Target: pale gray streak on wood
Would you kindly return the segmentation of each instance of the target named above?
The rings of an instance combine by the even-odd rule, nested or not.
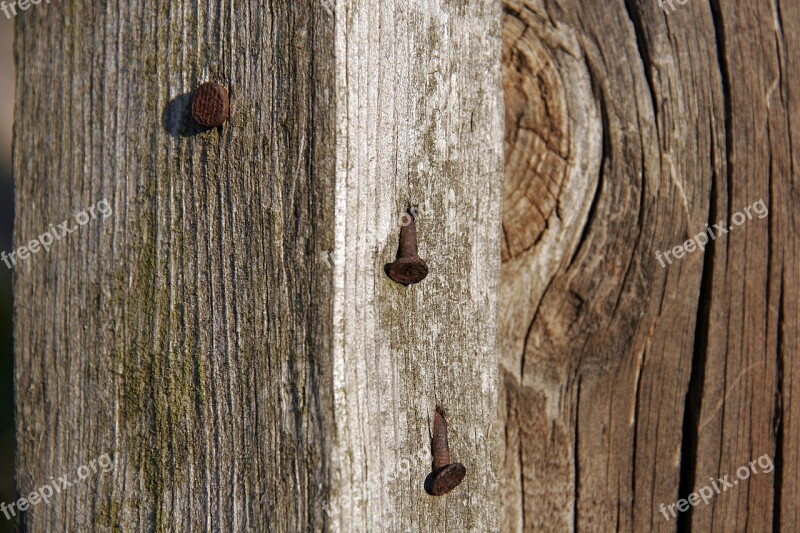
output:
[[[499,5],[486,2],[343,2],[337,3],[337,72],[338,132],[335,339],[334,363],[338,445],[334,453],[334,529],[369,531],[434,531],[446,527],[461,531],[492,531],[498,528],[496,373],[498,359],[495,345],[501,172],[502,108],[499,61],[500,49]],[[465,463],[468,475],[463,484],[445,498],[434,498],[423,492],[423,482],[430,469],[429,424],[435,403],[442,402],[449,413],[453,459]],[[430,274],[422,283],[406,288],[388,281],[382,266],[395,258],[402,215],[408,203],[421,206],[418,221],[419,253],[429,264]]]

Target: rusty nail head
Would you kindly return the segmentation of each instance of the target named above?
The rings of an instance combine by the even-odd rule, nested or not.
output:
[[[206,82],[199,86],[195,91],[192,103],[192,116],[197,123],[207,127],[215,127],[222,126],[229,116],[229,98],[227,89],[223,86],[214,82]]]

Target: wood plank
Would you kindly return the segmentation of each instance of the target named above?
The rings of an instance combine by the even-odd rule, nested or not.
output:
[[[797,514],[798,461],[795,453],[800,437],[789,405],[797,371],[790,355],[797,344],[798,233],[792,208],[798,189],[792,161],[796,146],[790,132],[797,111],[790,105],[797,60],[790,59],[799,9],[781,2],[687,2],[666,13],[655,3],[506,0],[504,26],[506,97],[506,180],[504,196],[504,260],[501,280],[502,416],[506,426],[503,531],[620,530],[674,531],[691,527],[699,531],[790,529]],[[766,454],[776,468],[758,474],[676,518],[663,516],[660,505],[669,505]],[[755,216],[695,251],[662,267],[655,254],[678,246],[720,220],[735,227],[738,213],[762,200],[770,213],[762,219]]]
[[[49,505],[38,505],[22,514],[22,530],[253,531],[497,530],[500,515],[499,458],[501,427],[497,422],[497,321],[502,173],[501,9],[496,3],[431,0],[421,3],[363,1],[206,4],[180,2],[158,5],[136,1],[31,10],[16,26],[19,90],[14,168],[17,176],[15,242],[19,245],[106,198],[114,214],[81,227],[51,249],[15,267],[19,494],[23,494],[108,452],[115,469],[73,485]],[[437,402],[447,408],[453,459],[467,465],[467,480],[450,495],[435,499],[422,490],[430,466],[430,418]],[[382,272],[397,250],[401,216],[409,203],[417,207],[421,255],[429,262],[429,278],[408,288],[393,283]],[[231,94],[231,120],[219,130],[203,131],[186,118],[193,88],[210,79],[226,85]]]
[[[334,385],[337,426],[332,498],[338,507],[331,524],[334,531],[497,531],[500,506],[497,475],[500,427],[497,423],[497,375],[496,322],[502,170],[501,7],[489,2],[410,1],[345,1],[337,10],[337,93],[338,111],[334,331]],[[432,498],[421,489],[430,468],[430,424],[436,402],[447,409],[453,459],[466,465],[467,476],[462,485],[446,497]],[[420,252],[431,272],[422,283],[405,287],[387,281],[382,267],[395,258],[403,212],[409,205],[416,206]]]
[[[331,269],[312,259],[333,246],[335,136],[333,18],[321,5],[284,1],[237,4],[122,2],[77,2],[64,9],[42,4],[17,19],[18,91],[15,152],[16,202],[15,244],[20,246],[76,212],[108,198],[114,216],[95,220],[15,269],[18,444],[18,488],[22,496],[60,475],[76,476],[77,469],[106,452],[114,458],[113,472],[94,475],[23,514],[22,525],[26,531],[79,531],[320,530],[327,519],[321,504],[329,490],[332,387],[331,340],[333,284]],[[233,115],[224,128],[200,133],[186,124],[191,90],[210,79],[230,88]]]

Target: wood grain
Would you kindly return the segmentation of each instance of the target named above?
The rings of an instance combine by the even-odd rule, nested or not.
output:
[[[502,412],[507,437],[504,464],[504,531],[790,531],[797,522],[800,436],[791,391],[797,382],[798,300],[800,235],[796,208],[800,187],[793,165],[798,146],[791,133],[798,111],[795,97],[798,62],[790,52],[796,43],[800,9],[790,2],[689,1],[667,14],[654,2],[583,2],[568,0],[505,0],[504,59],[506,106],[506,175],[503,218],[505,243],[500,292]],[[775,471],[762,472],[675,518],[665,519],[660,510],[726,474],[733,480],[738,468],[767,454]],[[654,253],[669,250],[721,220],[729,227],[735,214],[763,198],[770,215],[749,221],[663,269]]]
[[[371,0],[345,3],[337,13],[337,110],[337,161],[334,329],[334,388],[337,423],[332,499],[339,505],[331,526],[334,531],[497,531],[500,509],[497,475],[500,427],[497,423],[497,374],[496,321],[502,175],[501,7],[495,3],[435,1],[413,2]],[[430,425],[437,402],[447,409],[453,460],[465,464],[468,474],[461,486],[444,498],[431,498],[421,488],[430,468]],[[407,287],[387,282],[382,266],[395,259],[403,211],[416,205],[419,252],[431,271],[423,282]]]
[[[498,531],[500,518],[497,321],[502,173],[501,9],[498,3],[438,0],[410,3],[397,1],[158,3],[137,1],[38,6],[18,19],[15,50],[18,60],[15,155],[16,246],[106,197],[114,216],[90,224],[15,269],[17,386],[18,487],[20,496],[107,453],[114,455],[114,471],[87,479],[21,515],[23,531]],[[451,455],[468,468],[466,481],[446,498],[430,498],[422,488],[430,467],[430,418],[437,402],[449,410]],[[409,205],[417,206],[421,254],[432,272],[422,284],[404,288],[386,278],[382,266],[394,258],[402,214]],[[227,86],[231,96],[231,119],[221,129],[204,130],[187,119],[192,89],[209,79]]]
[[[17,19],[18,90],[15,153],[16,205],[15,244],[24,244],[49,227],[106,197],[114,208],[113,218],[89,224],[14,270],[19,493],[24,496],[56,476],[69,474],[103,453],[114,455],[114,471],[91,477],[22,515],[23,531],[286,531],[323,529],[327,519],[320,504],[329,493],[332,424],[332,271],[316,258],[333,246],[335,137],[333,19],[319,4],[289,2],[248,5],[133,2],[41,4]],[[191,90],[211,79],[230,88],[233,116],[222,129],[200,132],[187,121]]]

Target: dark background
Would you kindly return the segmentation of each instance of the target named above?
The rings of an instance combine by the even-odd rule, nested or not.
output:
[[[17,498],[14,475],[15,461],[14,404],[13,393],[13,361],[11,272],[4,264],[0,262],[0,502],[9,503]],[[11,164],[11,142],[15,87],[13,52],[13,22],[0,12],[0,251],[8,251],[12,249],[11,240],[13,217],[13,190]],[[0,513],[0,533],[4,533],[14,531],[14,523]]]

